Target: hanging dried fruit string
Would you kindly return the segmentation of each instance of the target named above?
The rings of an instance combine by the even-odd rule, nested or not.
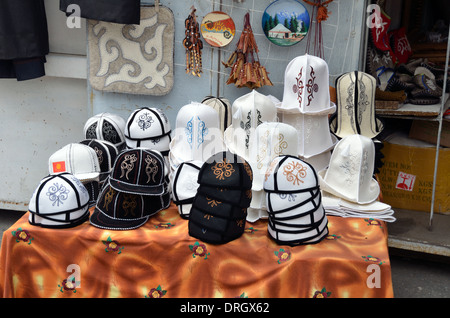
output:
[[[324,58],[323,40],[322,31],[322,21],[326,21],[331,13],[326,6],[334,0],[328,0],[324,1],[320,0],[302,0],[313,7],[310,24],[310,30],[307,41],[306,49],[306,53],[322,58]],[[314,40],[314,50],[311,54],[310,48],[312,29],[315,29]],[[314,25],[313,23],[314,15],[316,17]]]
[[[237,87],[247,87],[253,89],[259,88],[265,85],[274,86],[268,77],[268,73],[265,67],[260,64],[258,53],[259,52],[250,23],[249,13],[247,13],[244,18],[244,28],[238,42],[235,50],[226,62],[222,62],[224,66],[231,69],[231,73],[227,81],[227,84],[233,84]]]
[[[193,6],[191,9],[191,13],[185,21],[185,38],[183,41],[183,45],[186,50],[186,74],[190,73],[195,76],[201,77],[202,69],[202,54],[203,44],[200,38],[199,24],[197,21],[195,14],[196,10]]]

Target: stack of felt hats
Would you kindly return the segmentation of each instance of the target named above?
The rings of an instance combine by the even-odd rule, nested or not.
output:
[[[259,151],[255,151],[252,147],[259,138],[259,136],[256,136],[257,129],[262,123],[277,122],[277,110],[273,100],[269,97],[254,90],[234,100],[232,107],[232,121],[230,126],[225,130],[224,137],[225,143],[229,151],[239,156],[254,166],[253,163],[258,161]],[[262,205],[264,194],[259,184],[255,183],[252,192],[253,199],[248,210],[248,217],[247,221],[253,222],[262,217],[265,217],[267,213]]]
[[[189,235],[208,243],[217,244],[223,244],[236,239],[242,235],[245,229],[247,213],[247,209],[251,200],[251,193],[253,174],[250,166],[245,160],[238,156],[227,151],[223,151],[214,155],[203,164],[198,175],[198,182],[199,186],[193,201],[189,216]]]
[[[247,221],[254,222],[260,219],[264,219],[268,217],[265,199],[265,192],[263,188],[263,184],[266,171],[273,159],[281,155],[289,155],[298,156],[298,133],[295,128],[287,124],[276,122],[264,122],[258,126],[252,136],[250,144],[250,155],[249,164],[251,165],[253,173],[252,198],[248,212]]]
[[[295,156],[279,156],[273,160],[266,173],[266,177],[264,183],[264,188],[266,192],[266,200],[269,215],[268,224],[268,234],[277,244],[293,246],[320,243],[328,234],[328,220],[322,204],[320,188],[318,178],[315,170],[311,165]]]
[[[168,207],[171,201],[167,175],[167,171],[164,158],[160,151],[141,148],[123,150],[118,156],[116,160],[109,176],[98,198],[95,209],[90,219],[90,223],[95,226],[103,229],[118,230],[130,230],[138,228],[146,223],[151,216]]]
[[[157,108],[142,107],[133,111],[127,120],[124,130],[126,149],[145,148],[159,151],[165,157],[166,161],[168,160],[169,150],[169,145],[171,141],[171,125],[166,115],[161,109]]]
[[[316,170],[320,170],[326,167],[331,156],[331,152],[338,139],[330,132],[328,116],[336,111],[336,105],[330,100],[329,71],[327,63],[322,59],[318,57],[306,54],[295,58],[286,67],[285,74],[283,100],[277,104],[278,111],[281,122],[291,125],[299,131],[299,151],[298,156],[303,160],[313,165]]]

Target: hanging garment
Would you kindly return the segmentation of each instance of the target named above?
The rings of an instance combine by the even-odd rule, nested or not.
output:
[[[48,31],[44,0],[2,0],[0,14],[0,78],[16,78],[20,81],[27,80],[40,77],[45,75],[45,71],[44,64],[46,61],[45,57],[49,52]]]
[[[94,20],[124,24],[140,24],[140,0],[98,0],[94,1],[90,0],[60,0],[60,10],[64,12],[69,16],[74,13],[68,7],[73,4],[79,6],[80,10],[80,17]]]

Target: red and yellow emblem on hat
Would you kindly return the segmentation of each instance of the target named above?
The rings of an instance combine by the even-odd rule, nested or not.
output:
[[[57,173],[66,172],[66,168],[65,161],[61,161],[59,162],[54,162],[53,165],[53,169],[54,173]]]

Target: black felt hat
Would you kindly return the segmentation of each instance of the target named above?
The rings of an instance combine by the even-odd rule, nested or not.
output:
[[[149,196],[126,193],[117,191],[111,187],[109,183],[106,183],[100,195],[93,213],[90,218],[90,223],[95,226],[103,229],[118,230],[130,230],[138,228],[145,224],[151,216],[170,206],[170,193],[167,187],[165,193],[160,196]]]
[[[228,151],[220,152],[207,159],[201,168],[199,173],[198,182],[201,185],[226,188],[231,189],[252,189],[253,175],[252,170],[249,163],[239,156]]]
[[[159,151],[141,148],[126,150],[120,153],[115,162],[109,180],[111,187],[118,191],[143,195],[153,195],[157,196],[165,193],[165,185],[167,184],[166,177],[165,163],[163,157]]]

